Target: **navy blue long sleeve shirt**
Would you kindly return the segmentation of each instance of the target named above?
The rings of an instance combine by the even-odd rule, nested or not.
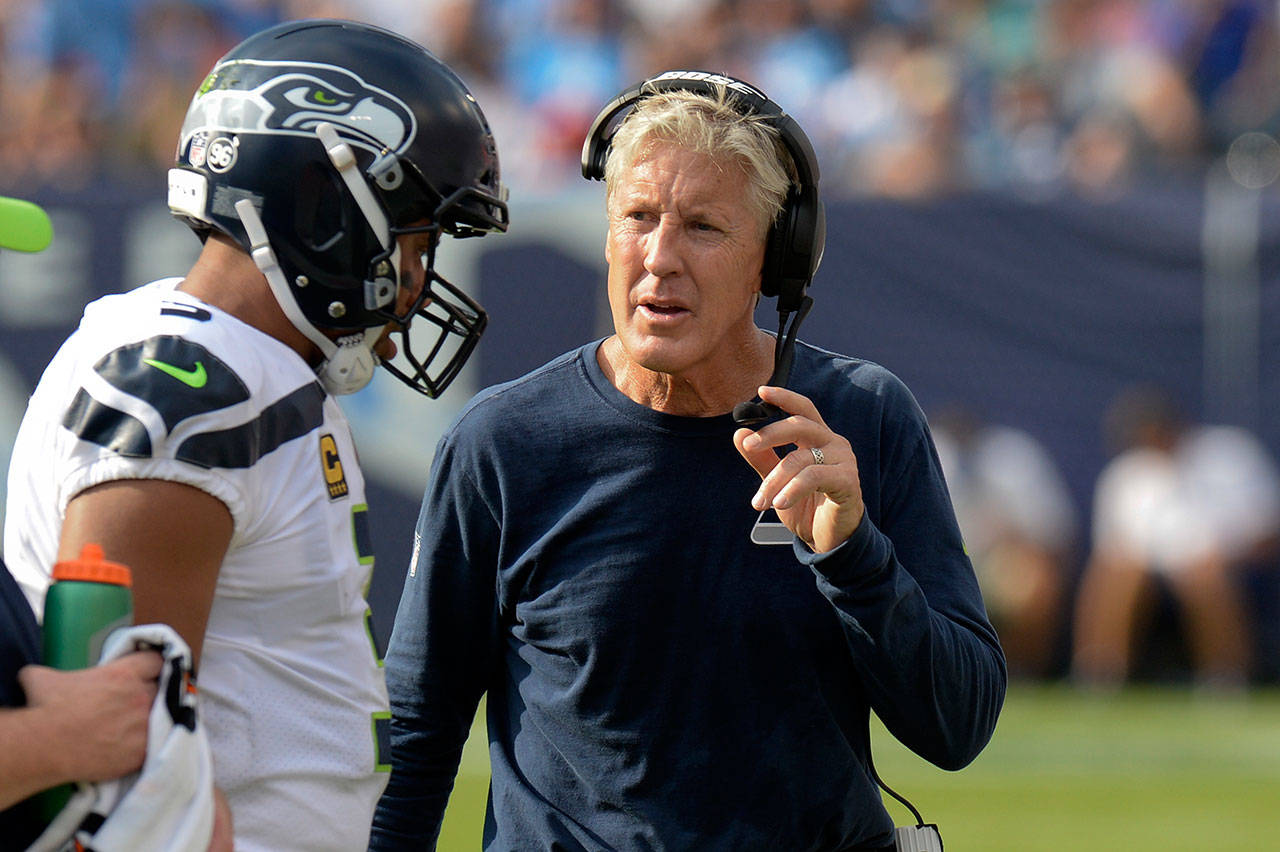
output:
[[[484,391],[470,403],[439,444],[386,662],[392,710],[392,777],[375,817],[371,849],[417,848],[436,836],[478,700],[487,692],[492,783],[485,849],[563,849],[838,850],[891,842],[892,823],[868,768],[868,720],[872,709],[903,744],[940,767],[958,769],[976,757],[993,732],[1007,682],[1004,660],[963,547],[924,417],[904,384],[877,365],[798,345],[792,387],[812,399],[829,426],[849,440],[858,462],[867,515],[851,539],[832,552],[815,556],[796,540],[784,546],[754,544],[749,536],[760,515],[749,505],[760,479],[732,446],[732,419],[675,417],[636,404],[614,388],[596,364],[596,343],[575,350],[522,379]]]

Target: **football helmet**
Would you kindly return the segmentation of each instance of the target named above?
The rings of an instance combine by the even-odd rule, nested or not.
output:
[[[479,105],[458,77],[426,49],[385,29],[350,21],[314,20],[278,24],[246,39],[218,61],[192,99],[180,133],[176,166],[169,173],[169,207],[204,239],[214,230],[229,236],[254,257],[290,321],[320,348],[325,360],[316,371],[330,393],[349,393],[367,384],[378,361],[371,348],[389,322],[399,334],[398,348],[410,369],[384,365],[402,381],[433,399],[450,384],[471,354],[488,320],[483,308],[434,270],[440,234],[464,238],[507,229],[508,217],[495,142]],[[422,255],[426,284],[407,309],[402,304],[398,234],[430,233],[430,248]],[[415,352],[409,336],[410,322],[428,323],[435,340]]]

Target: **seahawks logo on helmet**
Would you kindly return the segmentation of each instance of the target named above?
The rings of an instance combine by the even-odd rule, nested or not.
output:
[[[192,166],[204,155],[203,142],[219,132],[277,134],[313,137],[317,123],[330,122],[348,143],[378,155],[386,148],[398,154],[406,149],[416,134],[416,119],[406,104],[391,93],[369,84],[347,69],[320,63],[235,60],[218,65],[201,86],[187,114],[181,134],[180,152],[187,152]],[[246,77],[264,76],[265,80],[251,88],[241,88]],[[188,151],[193,138],[200,152]]]

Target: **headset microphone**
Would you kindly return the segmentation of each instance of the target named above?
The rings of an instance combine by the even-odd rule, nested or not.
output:
[[[789,311],[780,311],[779,331],[775,345],[775,365],[773,373],[768,381],[767,385],[785,387],[789,380],[794,357],[794,348],[799,327],[812,306],[814,300],[805,294],[788,326]],[[751,400],[737,404],[732,411],[732,419],[739,427],[754,428],[785,416],[785,412],[770,403],[765,403],[757,396]]]

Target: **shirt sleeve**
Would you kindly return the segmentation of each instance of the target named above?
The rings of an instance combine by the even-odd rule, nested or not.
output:
[[[819,589],[836,610],[869,703],[894,736],[920,756],[945,769],[959,769],[971,762],[991,738],[1006,690],[1007,672],[1003,653],[987,617],[972,565],[966,556],[936,454],[922,417],[907,416],[899,433],[885,435],[880,471],[862,471],[863,478],[879,475],[881,499],[874,514],[870,508],[851,538],[829,553],[815,554],[797,540],[796,556],[815,572]]]
[[[429,485],[415,533],[414,549],[386,658],[386,675],[391,711],[392,776],[375,812],[370,849],[377,850],[433,848],[478,703],[486,688],[496,649],[496,550],[499,539],[498,523],[446,437],[436,454]]]
[[[25,698],[17,679],[17,671],[25,665],[39,662],[41,657],[40,640],[40,631],[29,605],[4,563],[0,560],[0,707],[13,707],[25,704]]]

